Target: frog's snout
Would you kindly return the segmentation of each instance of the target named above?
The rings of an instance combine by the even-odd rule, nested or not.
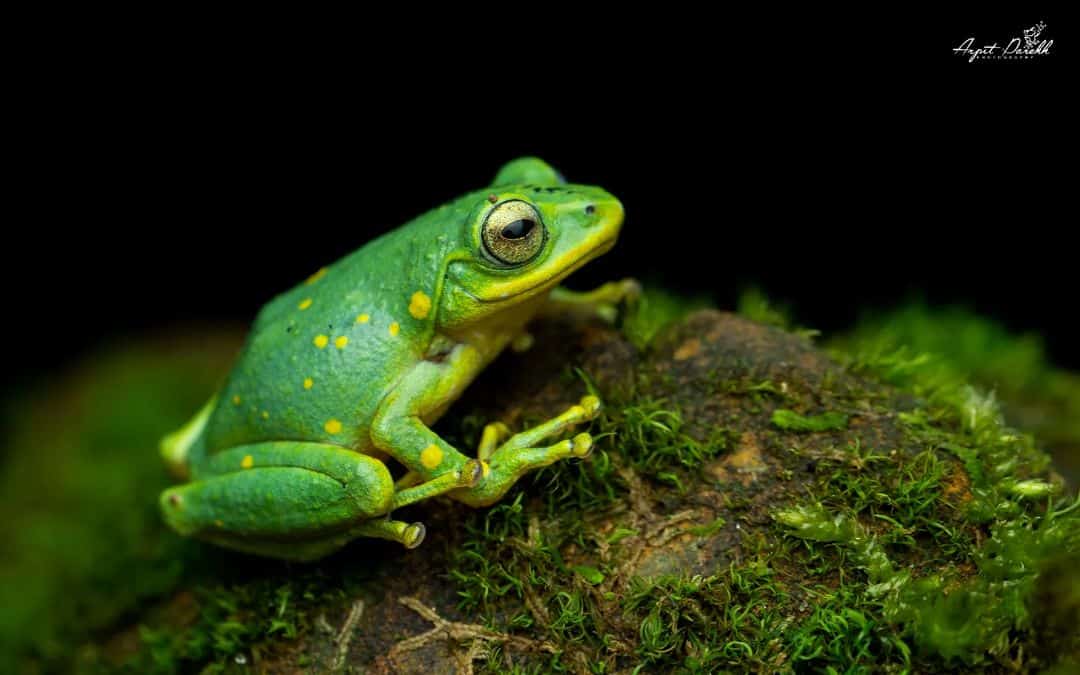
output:
[[[622,225],[625,214],[624,208],[620,201],[611,195],[604,194],[604,196],[593,201],[586,205],[585,210],[586,220],[582,227],[587,229],[599,226],[611,232],[612,237],[617,235]]]

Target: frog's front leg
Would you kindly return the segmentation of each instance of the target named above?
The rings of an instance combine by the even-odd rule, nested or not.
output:
[[[483,358],[476,349],[466,344],[458,344],[441,360],[423,360],[414,365],[380,403],[371,424],[371,439],[375,446],[403,464],[409,471],[399,482],[398,487],[404,488],[420,481],[429,481],[446,474],[454,475],[465,484],[474,484],[482,478],[479,460],[468,458],[441,438],[427,426],[425,420],[434,419],[456,399],[484,365]]]
[[[512,435],[504,424],[497,422],[487,425],[483,432],[478,452],[484,468],[484,476],[478,485],[454,490],[447,495],[454,499],[475,506],[485,506],[498,501],[524,474],[567,458],[585,458],[592,451],[592,437],[587,433],[579,433],[574,437],[546,447],[536,447],[544,439],[559,435],[584,422],[594,419],[600,411],[600,400],[595,396],[589,395],[560,415],[521,433]]]
[[[606,283],[590,291],[579,292],[560,287],[553,289],[549,295],[548,300],[541,313],[545,315],[581,314],[596,316],[613,323],[617,315],[617,306],[622,302],[633,303],[641,296],[641,284],[634,279],[624,279],[620,281]]]
[[[316,443],[286,441],[240,446],[218,453],[199,466],[195,481],[163,491],[160,502],[166,521],[179,533],[204,539],[237,550],[291,560],[308,560],[321,557],[339,548],[358,536],[393,539],[410,548],[417,546],[424,537],[423,524],[399,522],[383,517],[395,508],[466,485],[453,475],[396,492],[388,469],[378,460],[340,447]]]
[[[479,506],[494,503],[525,473],[565,458],[586,456],[591,450],[591,438],[585,433],[548,447],[535,447],[543,439],[561,433],[576,424],[594,418],[599,408],[599,400],[590,395],[557,418],[511,437],[500,444],[510,431],[503,425],[494,422],[485,429],[479,451],[481,462],[467,457],[440,438],[423,422],[448,406],[473,379],[484,363],[479,351],[466,344],[458,344],[442,362],[424,361],[416,365],[395,387],[381,404],[372,425],[372,438],[376,446],[388,453],[409,469],[409,474],[399,483],[399,487],[412,484],[414,480],[433,481],[446,474],[453,475],[464,484],[471,479],[472,483],[448,492],[448,496],[468,504]]]

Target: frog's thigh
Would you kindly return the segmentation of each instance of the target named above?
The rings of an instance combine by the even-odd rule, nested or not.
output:
[[[468,458],[433,432],[423,421],[426,415],[442,410],[459,397],[466,386],[472,381],[483,365],[481,357],[475,349],[466,345],[458,345],[443,362],[420,361],[404,376],[380,404],[372,422],[371,437],[376,447],[388,453],[425,481],[452,472],[466,480],[479,472],[478,463]]]
[[[338,533],[360,522],[389,512],[394,496],[393,480],[382,462],[343,448],[315,443],[272,442],[236,447],[213,456],[201,467],[196,481],[166,490],[161,497],[161,506],[168,523],[181,534],[220,540],[301,539],[332,532]]]

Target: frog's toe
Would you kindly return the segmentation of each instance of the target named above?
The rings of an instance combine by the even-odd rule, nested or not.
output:
[[[614,324],[618,317],[618,310],[615,305],[608,303],[600,303],[595,306],[595,313],[601,320],[609,324]]]
[[[583,432],[577,435],[570,441],[571,445],[570,451],[573,457],[582,458],[588,457],[591,453],[593,448],[593,441],[591,435]]]
[[[586,421],[594,419],[599,414],[601,407],[601,401],[596,395],[587,395],[580,400],[579,404],[584,412],[582,421]]]
[[[413,549],[418,547],[423,541],[426,535],[426,528],[422,522],[417,522],[411,524],[406,527],[402,535],[401,542],[407,549]]]
[[[469,459],[462,467],[460,473],[461,485],[464,487],[474,487],[479,484],[484,474],[483,466],[483,462],[473,459]]]

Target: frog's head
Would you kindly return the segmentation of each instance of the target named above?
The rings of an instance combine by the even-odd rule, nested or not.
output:
[[[554,170],[539,160],[528,158],[509,163],[499,174],[493,187],[465,198],[473,201],[464,225],[465,248],[449,263],[439,321],[446,325],[460,325],[517,307],[551,289],[567,276],[614,246],[623,221],[623,207],[615,197],[599,187],[566,184]]]

